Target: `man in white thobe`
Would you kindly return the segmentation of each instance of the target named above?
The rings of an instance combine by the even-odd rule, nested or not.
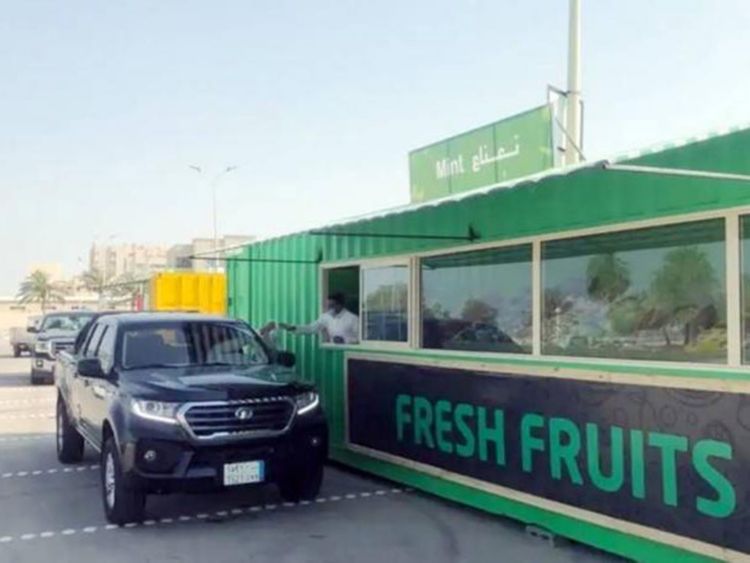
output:
[[[319,334],[323,342],[330,342],[336,344],[355,344],[359,342],[359,317],[344,307],[344,296],[338,292],[329,296],[327,304],[327,310],[315,321],[306,325],[295,325],[283,323],[278,323],[280,328],[299,334]]]

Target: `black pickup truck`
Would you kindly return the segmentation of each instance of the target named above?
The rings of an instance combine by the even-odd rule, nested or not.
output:
[[[57,455],[64,464],[81,461],[85,442],[101,453],[102,499],[107,520],[118,525],[143,519],[147,493],[210,491],[229,487],[275,483],[284,499],[294,501],[316,497],[320,489],[328,442],[328,430],[317,392],[311,385],[300,382],[293,371],[294,355],[270,350],[250,327],[237,320],[194,314],[160,313],[136,313],[100,315],[80,333],[73,350],[60,353],[56,369],[57,401]]]

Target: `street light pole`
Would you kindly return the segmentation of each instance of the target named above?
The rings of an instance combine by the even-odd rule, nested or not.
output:
[[[579,163],[582,140],[581,131],[582,127],[581,120],[581,71],[580,66],[581,44],[581,0],[569,0],[569,38],[568,61],[568,80],[567,91],[566,124],[567,138],[565,156],[566,165]]]
[[[217,207],[217,189],[219,181],[225,176],[231,172],[237,169],[237,166],[228,166],[213,178],[210,183],[212,199],[212,218],[213,252],[214,256],[216,256],[218,249],[218,230]],[[204,177],[203,167],[194,165],[189,165],[189,168],[197,172],[202,177]],[[218,261],[214,257],[212,269],[218,272]]]

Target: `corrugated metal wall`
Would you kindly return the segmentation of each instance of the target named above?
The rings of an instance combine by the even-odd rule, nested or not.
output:
[[[392,234],[457,236],[466,235],[470,225],[479,233],[483,242],[577,229],[750,203],[750,192],[746,183],[585,169],[567,176],[555,177],[538,184],[500,191],[451,203],[346,226],[345,231]],[[319,268],[313,264],[254,263],[234,262],[230,268],[231,313],[258,327],[271,320],[294,323],[308,323],[318,316],[320,303]],[[243,251],[242,258],[270,258],[314,261],[321,252],[325,262],[393,255],[454,246],[467,243],[418,239],[318,236],[297,234],[252,244]],[[313,337],[284,335],[284,348],[297,353],[299,370],[302,376],[318,385],[332,423],[334,446],[343,436],[343,393],[341,352],[320,348]]]
[[[495,241],[744,205],[750,205],[750,190],[746,182],[611,171],[596,168],[550,178],[537,183],[470,197],[457,201],[341,226],[340,231],[411,235],[464,236],[471,226],[481,236],[479,242]],[[321,294],[318,265],[298,264],[233,262],[229,264],[230,312],[258,327],[270,320],[295,323],[310,323],[319,313]],[[344,406],[343,351],[319,347],[314,337],[284,335],[283,347],[297,354],[299,372],[304,378],[317,384],[331,423],[332,448],[338,459],[396,478],[485,509],[504,513],[509,510],[498,497],[475,491],[409,470],[340,450],[344,439]],[[242,258],[275,258],[289,260],[314,260],[321,254],[325,262],[393,255],[464,245],[468,243],[422,239],[318,236],[297,234],[252,244],[243,251]],[[750,173],[750,132],[744,131],[723,138],[650,155],[633,162],[653,166],[681,166],[685,168],[710,170],[714,154],[720,170],[742,173]],[[619,553],[634,553],[640,540],[592,526],[585,541],[612,549],[612,542],[620,542]],[[535,509],[514,507],[511,514],[528,514],[523,518],[562,530],[567,525],[563,519],[546,516],[529,516]],[[675,553],[661,544],[652,544],[649,549],[663,549],[664,559]],[[584,530],[585,525],[577,520],[575,530]],[[569,536],[580,536],[584,531],[571,532]],[[709,154],[697,148],[710,146]]]

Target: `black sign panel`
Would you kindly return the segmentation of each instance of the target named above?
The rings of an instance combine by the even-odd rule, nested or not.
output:
[[[552,500],[750,554],[750,395],[494,373],[349,358],[348,362],[349,442]]]

